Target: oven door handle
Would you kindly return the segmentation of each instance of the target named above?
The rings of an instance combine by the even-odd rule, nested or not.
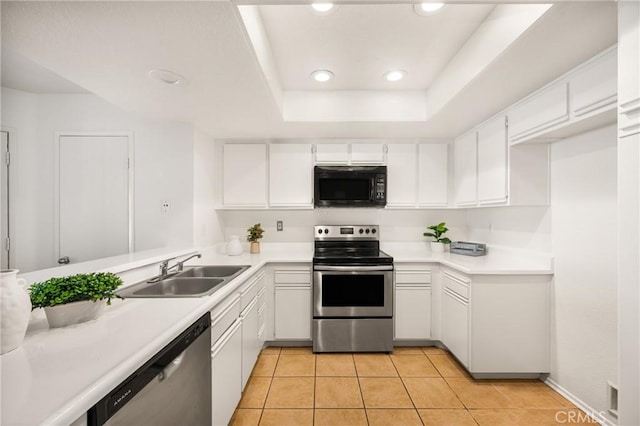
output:
[[[315,265],[314,268],[315,271],[328,271],[351,272],[357,272],[380,271],[393,271],[393,265],[369,266],[335,266]]]

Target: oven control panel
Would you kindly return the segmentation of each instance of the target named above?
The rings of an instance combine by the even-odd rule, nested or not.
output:
[[[316,240],[323,239],[360,239],[379,240],[379,225],[318,225],[314,227],[314,236]]]

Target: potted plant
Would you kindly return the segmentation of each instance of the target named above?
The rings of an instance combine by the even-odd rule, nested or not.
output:
[[[259,241],[263,236],[264,231],[262,228],[260,223],[255,224],[247,230],[248,234],[247,237],[247,241],[251,243],[250,246],[250,253],[255,254],[260,252],[260,245]]]
[[[436,225],[426,227],[433,232],[427,232],[423,233],[424,236],[429,237],[435,238],[435,240],[430,243],[432,252],[444,252],[445,244],[451,244],[451,239],[442,236],[449,230],[446,226],[445,221]]]
[[[33,284],[29,290],[32,309],[44,308],[50,327],[54,328],[87,321],[96,318],[104,308],[106,298],[106,305],[111,305],[111,298],[121,298],[114,292],[122,283],[122,279],[112,273],[101,273],[78,274],[59,278],[54,278],[41,282]]]

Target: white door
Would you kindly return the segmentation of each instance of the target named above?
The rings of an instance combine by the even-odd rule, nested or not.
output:
[[[0,150],[2,162],[1,168],[2,168],[0,183],[1,205],[1,224],[0,237],[1,243],[0,247],[1,251],[0,255],[1,259],[1,269],[9,269],[9,234],[9,175],[8,171],[9,165],[8,155],[9,151],[9,134],[5,131],[0,131],[1,135]]]
[[[417,168],[416,157],[416,144],[389,144],[387,156],[388,187],[387,202],[389,207],[415,207],[416,203]]]
[[[68,260],[73,263],[129,253],[129,136],[69,136],[61,135],[59,139],[59,188],[59,232],[58,236],[59,258]],[[60,263],[69,263],[61,259]]]
[[[503,203],[507,201],[507,138],[505,120],[505,116],[499,116],[478,128],[477,135],[477,196],[479,204]]]
[[[269,204],[273,207],[313,207],[313,153],[311,144],[269,144]]]
[[[232,143],[223,145],[223,203],[225,207],[250,208],[263,208],[267,206],[267,144],[248,144]]]

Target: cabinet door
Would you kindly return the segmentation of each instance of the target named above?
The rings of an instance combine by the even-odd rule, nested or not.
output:
[[[507,142],[505,116],[499,116],[478,128],[477,138],[478,178],[478,203],[483,204],[502,203],[507,201]]]
[[[212,425],[217,426],[223,426],[228,425],[237,405],[241,398],[242,382],[242,342],[241,323],[238,319],[212,347]]]
[[[416,155],[416,144],[391,144],[388,146],[387,161],[387,203],[388,207],[415,207],[416,203],[417,168]]]
[[[534,95],[520,104],[514,107],[509,113],[510,141],[515,142],[520,142],[532,137],[537,133],[569,120],[568,105],[568,85],[566,81],[564,82],[559,82]]]
[[[316,163],[321,164],[347,164],[349,160],[348,144],[337,144],[316,144]]]
[[[275,293],[275,339],[311,339],[311,299],[312,295],[311,291],[311,287],[306,286],[302,287],[296,286],[276,286]]]
[[[429,339],[431,336],[431,290],[430,286],[411,285],[400,285],[396,285],[395,300],[395,339]]]
[[[442,341],[447,347],[466,368],[469,364],[469,319],[468,321],[469,310],[468,303],[454,292],[445,287],[443,292],[442,309]]]
[[[258,346],[258,313],[257,298],[254,298],[247,308],[241,313],[242,329],[242,388],[244,389],[249,378],[257,357],[259,349]]]
[[[276,207],[312,207],[313,177],[313,156],[311,144],[269,144],[269,205]]]
[[[266,167],[267,163],[266,144],[224,144],[223,149],[223,203],[225,207],[253,208],[258,207],[266,207],[267,199],[267,178]]]
[[[369,164],[384,164],[384,144],[380,143],[364,144],[351,144],[351,160],[352,164],[360,164],[364,163]]]
[[[604,110],[610,109],[615,107],[617,96],[617,50],[614,49],[599,58],[571,76],[570,81],[570,91],[572,115],[578,118]]]
[[[459,137],[454,141],[455,179],[455,201],[458,206],[472,205],[476,204],[477,196],[477,133],[474,131]]]
[[[420,144],[418,152],[418,169],[419,173],[418,186],[418,204],[425,207],[436,206],[446,206],[448,201],[448,145],[444,144]]]

